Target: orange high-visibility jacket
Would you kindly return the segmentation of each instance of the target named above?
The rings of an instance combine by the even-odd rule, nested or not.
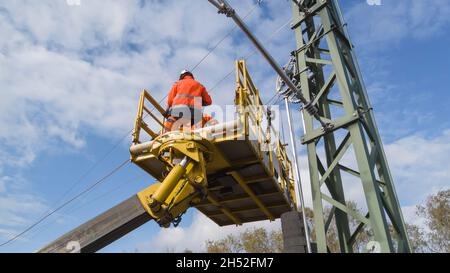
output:
[[[204,106],[208,106],[212,104],[212,100],[208,93],[203,85],[196,81],[193,77],[189,76],[185,76],[183,79],[175,83],[170,91],[168,99],[168,109],[173,107],[177,105],[186,105],[192,108],[197,108],[201,109],[203,105]]]

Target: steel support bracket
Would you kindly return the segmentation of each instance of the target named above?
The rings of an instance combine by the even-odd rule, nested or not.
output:
[[[347,127],[360,119],[360,114],[356,111],[352,115],[339,118],[334,121],[330,122],[331,126],[329,130],[325,131],[323,128],[319,128],[314,130],[310,133],[305,135],[301,138],[301,142],[303,145],[311,143],[315,141],[319,138],[329,133],[337,130],[341,128]]]
[[[291,25],[291,29],[295,29],[302,24],[305,20],[314,15],[317,13],[328,4],[328,1],[326,0],[318,0],[316,4],[309,9],[308,8],[307,12],[302,12],[300,17],[298,21],[296,23],[292,23]]]

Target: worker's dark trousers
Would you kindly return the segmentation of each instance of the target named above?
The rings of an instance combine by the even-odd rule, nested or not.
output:
[[[191,129],[192,126],[201,122],[203,116],[202,109],[194,108],[188,106],[178,105],[170,109],[170,117],[166,119],[165,128],[165,132],[176,130],[181,130],[184,128]]]

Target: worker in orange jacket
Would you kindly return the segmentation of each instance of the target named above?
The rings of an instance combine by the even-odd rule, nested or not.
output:
[[[196,81],[192,73],[187,70],[183,70],[180,74],[179,80],[173,86],[169,94],[166,115],[165,132],[182,129],[181,127],[186,127],[190,128],[196,124],[203,123],[203,107],[208,106],[212,104],[212,100],[204,86]]]

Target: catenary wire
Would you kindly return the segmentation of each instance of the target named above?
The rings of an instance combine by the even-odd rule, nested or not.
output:
[[[93,184],[75,196],[62,204],[55,209],[46,214],[45,216],[40,218],[40,219],[29,226],[21,232],[14,236],[10,239],[1,244],[0,243],[0,247],[2,247],[16,240],[22,236],[49,217],[68,205],[79,198],[85,194],[89,192],[99,185],[104,182],[111,176],[117,172],[126,165],[130,162],[128,159],[116,167],[110,172],[97,181]]]

